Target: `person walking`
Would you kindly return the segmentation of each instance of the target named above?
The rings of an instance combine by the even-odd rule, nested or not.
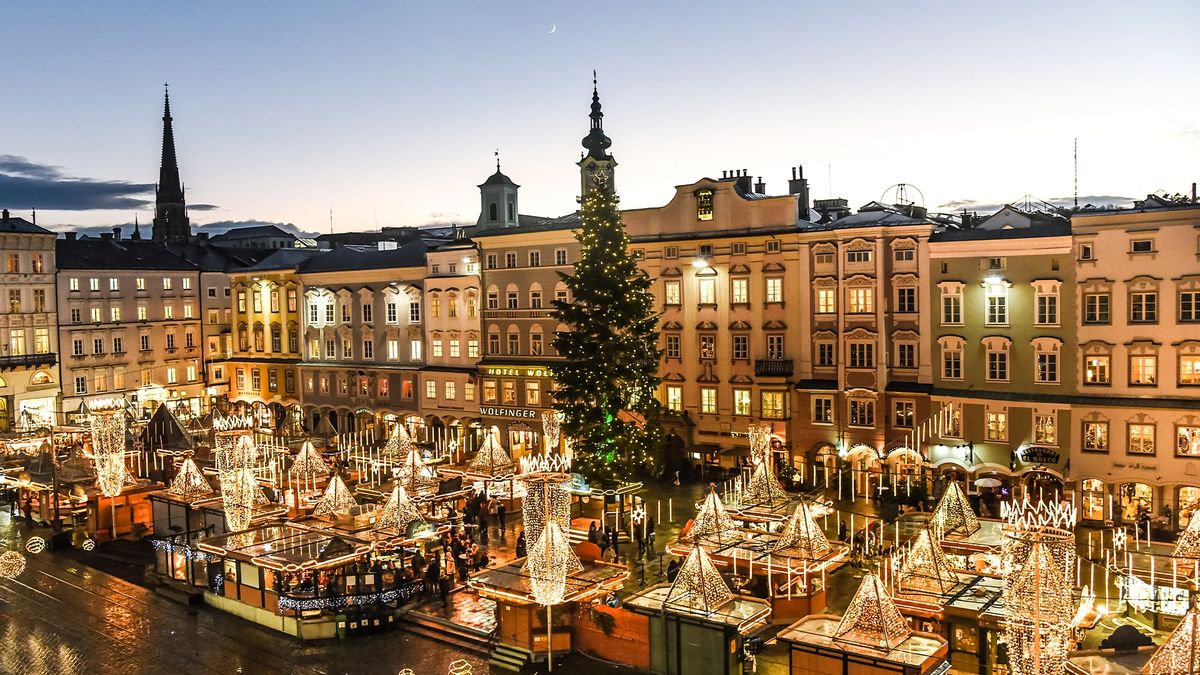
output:
[[[497,509],[498,521],[502,536],[506,533],[506,508],[503,501],[499,501]]]
[[[425,578],[425,595],[430,596],[440,588],[441,575],[440,555],[435,553],[426,569]]]
[[[649,516],[646,529],[647,542],[651,554],[655,554],[655,520],[654,516]]]
[[[518,558],[527,556],[527,550],[526,537],[523,529],[519,532],[516,544],[516,555]]]
[[[34,524],[32,517],[32,499],[28,495],[22,507],[26,527],[33,528]]]

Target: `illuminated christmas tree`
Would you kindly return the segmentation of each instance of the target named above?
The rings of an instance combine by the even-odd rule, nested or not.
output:
[[[1174,551],[1173,556],[1177,558],[1200,558],[1200,509],[1198,509],[1192,514],[1188,525],[1184,532],[1179,535]]]
[[[437,483],[436,475],[425,463],[420,451],[414,446],[410,450],[399,466],[394,469],[394,482],[403,487],[411,495],[423,495],[430,491]]]
[[[1200,672],[1200,610],[1192,606],[1166,641],[1158,648],[1142,670],[1143,675],[1191,675]]]
[[[733,595],[711,559],[702,546],[696,543],[681,566],[664,602],[664,607],[677,607],[706,612],[714,611],[731,600]]]
[[[714,488],[711,488],[696,516],[689,534],[692,538],[701,537],[719,542],[723,542],[731,537],[736,529],[736,524],[726,511]]]
[[[978,519],[962,489],[956,481],[950,481],[935,510],[932,521],[939,537],[949,534],[969,535],[979,530],[980,526]]]
[[[889,651],[895,648],[911,635],[911,630],[877,575],[867,572],[834,633],[834,641],[866,647],[882,651]]]
[[[930,529],[924,528],[920,533],[902,561],[897,580],[902,592],[907,591],[932,594],[947,594],[959,581],[958,575],[952,569],[949,561],[937,538],[932,535]]]
[[[615,161],[606,151],[611,142],[604,134],[598,93],[593,92],[591,131],[583,143],[589,154],[580,163],[583,179],[579,228],[575,232],[580,245],[580,256],[571,274],[562,275],[570,295],[568,301],[555,301],[553,317],[567,328],[556,332],[553,347],[564,360],[551,365],[557,386],[554,396],[554,408],[563,414],[562,432],[574,440],[574,468],[594,484],[611,486],[643,472],[657,471],[662,450],[661,407],[656,397],[660,357],[658,321],[651,279],[639,270],[636,259],[629,252],[629,239],[621,219],[612,178]]]
[[[819,560],[828,555],[832,548],[822,529],[816,524],[807,501],[801,501],[795,510],[774,546],[774,551],[778,553],[785,552],[807,560]]]

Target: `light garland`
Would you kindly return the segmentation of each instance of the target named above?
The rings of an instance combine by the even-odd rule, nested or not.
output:
[[[416,506],[402,486],[397,484],[393,489],[386,503],[380,512],[373,529],[377,530],[390,528],[394,529],[402,535],[405,534],[410,524],[415,522],[425,523]]]
[[[226,486],[223,480],[222,491],[227,530],[234,533],[246,530],[252,521],[255,507],[262,504],[266,504],[267,500],[252,470],[247,468],[237,470]]]
[[[289,471],[289,476],[293,482],[310,482],[329,474],[329,469],[311,441],[305,441],[302,445],[301,450],[294,459]]]
[[[235,415],[222,416],[213,415],[212,424],[213,430],[217,432],[227,432],[253,430],[256,425],[253,415]]]
[[[1031,502],[1026,495],[1021,501],[1001,502],[1001,516],[1011,530],[1034,531],[1046,528],[1053,528],[1061,530],[1072,530],[1077,522],[1077,512],[1073,504],[1066,502],[1053,503],[1044,501]]]
[[[1018,503],[1004,514],[1008,524],[1002,544],[1003,599],[1006,611],[1006,637],[1009,647],[1010,668],[1013,675],[1060,675],[1064,672],[1067,655],[1072,646],[1071,622],[1076,611],[1072,592],[1073,576],[1076,569],[1074,532],[1056,525],[1072,525],[1074,515],[1069,509],[1049,508],[1043,503],[1034,504],[1027,500]]]
[[[492,426],[487,437],[470,464],[471,469],[483,471],[490,475],[495,475],[507,473],[511,473],[515,467],[514,463],[509,455],[504,449],[500,441],[498,427]]]
[[[389,591],[373,593],[317,598],[293,598],[280,596],[278,600],[279,610],[309,611],[314,610],[337,609],[349,606],[364,606],[390,603],[399,600],[406,601],[416,596],[424,587],[424,581],[414,581],[400,587]]]
[[[411,496],[421,496],[430,492],[437,483],[437,477],[427,466],[419,450],[414,446],[400,465],[393,469],[394,482],[403,487]]]
[[[949,560],[937,539],[927,527],[920,531],[913,544],[904,555],[897,577],[897,582],[901,593],[911,592],[940,595],[949,593],[960,580],[957,574],[953,571]]]
[[[168,554],[182,553],[187,560],[198,561],[215,561],[220,559],[217,556],[195,549],[183,544],[177,544],[170,540],[166,539],[152,539],[151,544],[156,550],[164,552]]]
[[[112,498],[120,495],[124,487],[131,479],[125,466],[126,419],[124,414],[123,403],[120,399],[101,399],[89,403],[89,418],[97,487],[104,496]]]
[[[214,490],[199,470],[190,454],[183,461],[178,472],[172,481],[168,489],[168,493],[188,499],[196,498],[211,494]]]
[[[821,528],[817,525],[809,508],[807,500],[802,500],[785,526],[773,548],[774,552],[790,551],[803,559],[815,561],[822,559],[830,553],[832,547]]]
[[[1196,509],[1191,516],[1187,527],[1184,532],[1180,534],[1173,553],[1173,557],[1180,558],[1200,558],[1200,509]],[[1125,530],[1116,530],[1123,533]]]
[[[935,529],[935,533],[940,539],[950,534],[970,535],[980,529],[979,521],[968,500],[957,481],[950,480],[945,492],[939,501],[932,519]]]
[[[90,538],[85,538],[82,543],[81,546],[82,549],[89,552],[94,550],[96,545],[96,541]]]
[[[531,593],[538,604],[549,607],[561,603],[565,596],[567,576],[571,573],[582,570],[582,565],[572,549],[569,539],[556,521],[550,520],[545,524],[530,550],[522,569],[528,576]]]
[[[731,535],[736,528],[736,524],[726,511],[714,488],[711,488],[695,518],[689,536],[711,539],[721,543]]]
[[[1146,675],[1189,675],[1200,672],[1200,610],[1192,606],[1177,626],[1151,657],[1141,672]]]
[[[358,504],[345,484],[340,475],[334,475],[330,481],[324,493],[314,508],[313,516],[330,516],[334,517],[348,515]]]
[[[733,594],[708,554],[700,544],[696,542],[680,567],[663,603],[664,608],[676,608],[702,612],[713,612],[733,599]]]
[[[0,577],[11,579],[16,577],[24,572],[26,565],[25,557],[20,553],[14,550],[8,550],[0,554]]]
[[[900,611],[886,591],[880,579],[876,574],[868,572],[864,577],[834,632],[834,641],[886,652],[893,650],[909,637],[911,630]]]
[[[406,427],[401,421],[393,422],[388,440],[380,451],[380,460],[394,462],[406,457],[412,452],[418,449]]]
[[[45,551],[47,544],[44,538],[37,536],[33,536],[28,539],[26,543],[26,550],[30,553],[35,555]]]
[[[527,541],[536,541],[541,535],[542,530],[547,522],[555,522],[563,532],[569,531],[571,496],[563,482],[546,479],[525,479],[524,483],[526,492],[522,504],[523,526]]]
[[[547,446],[546,453],[551,454],[557,452],[560,443],[561,433],[561,429],[562,413],[557,411],[543,412],[541,415],[543,426],[543,431],[545,435]]]
[[[448,671],[447,675],[473,675],[473,669],[469,662],[464,659],[459,659],[450,663],[448,667]]]

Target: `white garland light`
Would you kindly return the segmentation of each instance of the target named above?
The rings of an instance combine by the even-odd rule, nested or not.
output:
[[[696,543],[679,569],[677,575],[664,600],[664,607],[674,607],[703,612],[715,611],[733,598],[733,594],[708,554],[700,544]]]
[[[1141,671],[1146,675],[1179,675],[1200,673],[1200,610],[1191,606],[1182,620],[1176,627],[1168,638],[1155,652]]]
[[[0,554],[0,577],[11,579],[16,577],[24,572],[26,565],[25,557],[20,553],[14,550],[8,550]]]
[[[941,538],[949,534],[969,535],[979,530],[980,526],[978,519],[958,482],[951,480],[948,484],[945,492],[939,501],[932,518],[937,536]]]
[[[305,441],[302,445],[301,449],[294,459],[289,471],[289,476],[293,482],[310,482],[329,474],[329,469],[311,441]]]
[[[101,399],[92,401],[88,404],[93,456],[97,477],[96,486],[105,497],[115,497],[120,495],[125,485],[132,479],[125,466],[124,452],[125,448],[126,422],[122,399]]]
[[[731,536],[736,528],[736,524],[726,511],[714,488],[711,488],[696,516],[690,531],[690,536],[710,539],[720,542]]]
[[[916,540],[904,556],[896,579],[901,592],[911,592],[940,595],[948,593],[961,580],[953,570],[949,561],[937,538],[933,536],[929,528],[925,528],[920,531]]]
[[[876,574],[868,572],[862,580],[834,633],[834,641],[842,643],[847,643],[884,652],[893,650],[909,637],[911,630],[893,600],[887,593],[880,579]]]
[[[821,528],[816,524],[807,500],[802,500],[795,510],[774,546],[774,552],[789,551],[795,553],[798,557],[809,560],[819,560],[827,556],[833,548]]]
[[[383,507],[373,528],[377,530],[391,528],[403,535],[412,522],[425,523],[416,506],[402,486],[397,484]]]
[[[771,428],[770,424],[750,425],[748,433],[750,445],[750,456],[753,468],[752,476],[741,496],[742,502],[747,505],[766,504],[788,500],[788,495],[781,486],[774,472],[770,455]]]
[[[1035,504],[1025,499],[1002,512],[1007,522],[1002,548],[1003,599],[1006,611],[1006,632],[1011,672],[1015,675],[1061,675],[1065,669],[1067,655],[1072,646],[1071,622],[1076,612],[1072,591],[1073,577],[1076,569],[1074,532],[1070,528],[1074,523],[1074,510],[1068,505]]]
[[[316,505],[314,511],[314,516],[341,516],[348,515],[357,503],[342,479],[340,475],[334,475],[330,481],[324,493]]]
[[[172,481],[167,493],[189,499],[205,496],[212,493],[213,489],[198,468],[190,454],[182,463],[179,471]]]
[[[475,470],[483,471],[490,475],[496,475],[510,473],[514,470],[515,466],[510,456],[504,449],[500,441],[498,427],[492,426],[484,442],[471,462],[470,467]]]
[[[582,569],[582,565],[572,549],[569,539],[557,522],[551,519],[545,524],[530,550],[522,569],[528,576],[530,589],[535,600],[539,604],[547,607],[561,603],[565,596],[567,575]]]
[[[420,452],[414,445],[400,465],[393,470],[394,482],[403,487],[411,496],[421,496],[430,492],[437,485],[437,477],[426,464]]]
[[[32,554],[38,554],[44,551],[47,545],[45,539],[39,536],[33,536],[28,539],[26,543],[26,550]]]
[[[223,481],[222,494],[225,510],[227,530],[235,533],[247,530],[253,519],[254,510],[257,506],[268,502],[252,470],[247,467],[236,471],[226,487]]]
[[[393,424],[387,441],[379,453],[382,460],[394,462],[406,457],[418,448],[404,424],[398,421]]]

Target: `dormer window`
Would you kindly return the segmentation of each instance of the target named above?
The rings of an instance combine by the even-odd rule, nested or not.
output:
[[[1149,253],[1153,252],[1153,240],[1148,239],[1131,240],[1131,253]]]
[[[494,221],[498,220],[498,205],[494,202],[489,203],[489,220]]]
[[[708,221],[713,220],[713,194],[712,190],[701,190],[696,193],[697,213],[697,220]]]

